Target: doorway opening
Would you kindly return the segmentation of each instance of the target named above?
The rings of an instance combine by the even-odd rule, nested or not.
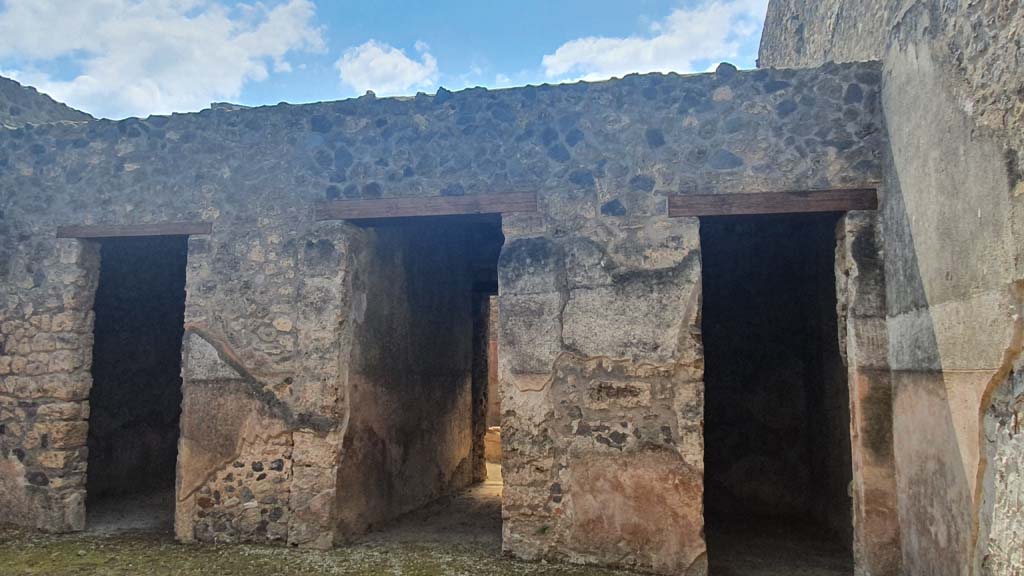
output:
[[[488,466],[488,478],[495,475],[500,483],[501,461],[502,457],[501,434],[501,394],[498,373],[498,301],[496,291],[487,296],[487,307],[488,319],[486,340],[486,380],[487,384],[486,413],[485,422],[487,427],[484,445],[485,459]]]
[[[497,259],[504,240],[499,215],[404,218],[362,222],[359,253],[352,278],[355,317],[348,377],[348,420],[338,472],[337,533],[340,540],[385,537],[390,540],[406,538],[419,542],[443,539],[482,544],[500,550],[501,526],[500,463],[487,462],[488,413],[491,364],[490,350],[491,300],[497,292]]]
[[[95,314],[87,462],[87,530],[114,531],[157,528],[171,530],[175,503],[173,497],[182,393],[180,367],[184,315],[187,236],[100,239],[100,272],[93,310]]]
[[[727,574],[789,574],[852,575],[852,504],[847,490],[852,476],[847,378],[838,343],[834,261],[836,214],[819,214],[711,217],[701,219],[703,282],[702,330],[705,352],[705,519],[711,570]]]

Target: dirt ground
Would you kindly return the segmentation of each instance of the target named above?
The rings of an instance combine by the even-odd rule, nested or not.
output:
[[[542,563],[520,562],[501,556],[500,467],[489,470],[490,479],[455,497],[439,501],[404,518],[386,530],[370,534],[360,542],[328,551],[300,550],[288,547],[239,544],[223,545],[186,545],[175,543],[171,532],[168,495],[159,494],[98,505],[90,509],[88,529],[83,533],[57,536],[8,527],[0,527],[0,576],[116,576],[129,575],[184,576],[214,575],[221,576],[284,576],[331,575],[402,576],[521,575],[630,576],[630,572]]]
[[[710,576],[854,576],[852,553],[829,539],[821,529],[796,523],[760,518],[736,519],[728,525],[728,529],[710,532],[707,536],[710,565]]]
[[[500,467],[489,467],[489,480],[455,497],[436,502],[351,545],[327,551],[300,550],[283,546],[178,544],[172,538],[169,494],[157,494],[90,508],[89,526],[85,533],[57,536],[0,526],[0,576],[113,576],[136,575],[173,576],[290,576],[311,575],[410,576],[515,575],[548,576],[637,576],[634,572],[557,564],[520,562],[501,555],[501,492]],[[774,531],[752,526],[709,537],[712,576],[848,576],[852,574],[848,554],[816,539],[814,534],[785,529]]]

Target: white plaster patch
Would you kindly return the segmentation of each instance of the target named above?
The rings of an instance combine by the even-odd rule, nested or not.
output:
[[[361,324],[364,321],[367,308],[367,296],[365,292],[358,292],[353,295],[352,302],[352,314],[356,322]]]
[[[183,372],[189,380],[205,380],[236,379],[240,378],[240,374],[232,367],[222,360],[216,349],[208,342],[197,334],[189,333],[185,340],[186,359]]]

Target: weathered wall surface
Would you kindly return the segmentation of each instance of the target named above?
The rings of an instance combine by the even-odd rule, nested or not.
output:
[[[1013,574],[1024,562],[1024,548],[1018,545],[1024,538],[1024,448],[1024,437],[1020,424],[1024,414],[1024,362],[1018,360],[1010,377],[1010,384],[996,389],[985,417],[986,461],[982,508],[981,544],[986,552],[980,561],[983,574]]]
[[[4,355],[0,359],[0,468],[0,505],[9,521],[50,531],[82,530],[85,526],[85,485],[88,406],[94,316],[91,309],[99,271],[99,245],[39,240],[23,235],[13,262],[6,259],[5,284],[0,315]],[[51,279],[46,290],[34,290],[47,274]],[[48,244],[39,254],[34,250]]]
[[[487,359],[488,372],[487,411],[486,423],[488,427],[500,426],[501,413],[500,396],[500,385],[497,368],[498,364],[498,312],[496,296],[490,296],[488,307],[488,331],[487,338],[488,342]]]
[[[429,223],[367,229],[352,290],[354,331],[348,380],[346,425],[337,482],[338,538],[353,537],[473,482],[473,445],[482,449],[483,428],[475,429],[471,387],[474,337],[471,263],[478,247],[464,226]]]
[[[1024,275],[1024,188],[1021,169],[1024,140],[1020,69],[1024,68],[1024,11],[1019,2],[999,0],[964,2],[862,0],[858,2],[778,0],[771,3],[760,59],[762,66],[817,65],[826,60],[883,59],[882,101],[889,136],[882,213],[886,261],[889,358],[893,372],[894,433],[904,559],[908,574],[1008,573],[1024,569],[1019,561],[1006,556],[1002,571],[988,569],[986,557],[1023,546],[1020,529],[991,530],[995,517],[1007,517],[998,507],[1008,505],[1019,486],[1009,477],[1005,483],[984,484],[990,454],[999,452],[997,436],[987,437],[984,430],[1000,427],[1000,411],[991,409],[991,400],[1010,385],[1014,362],[1021,355],[1021,286]]]
[[[347,373],[340,359],[350,345],[348,317],[350,312],[349,289],[353,238],[345,225],[333,224],[314,230],[277,213],[277,219],[254,220],[222,235],[190,238],[183,354],[184,394],[177,473],[176,536],[182,540],[242,541],[282,541],[297,545],[325,547],[333,543],[334,522],[332,514],[342,418],[339,411]]]
[[[540,212],[506,219],[505,275],[501,339],[519,342],[502,353],[507,390],[525,388],[513,400],[506,391],[502,408],[511,418],[507,447],[519,450],[509,491],[507,546],[521,556],[551,555],[561,538],[576,560],[608,561],[609,550],[630,547],[629,526],[613,526],[603,510],[667,511],[649,525],[657,548],[618,561],[668,569],[700,563],[700,358],[692,329],[696,312],[696,223],[666,219],[665,194],[763,191],[864,185],[880,178],[881,131],[877,64],[865,63],[802,71],[739,71],[724,65],[717,74],[632,76],[615,82],[454,93],[238,110],[219,109],[169,117],[30,126],[0,132],[0,318],[4,339],[0,370],[5,432],[0,453],[0,507],[24,510],[13,518],[55,530],[75,528],[82,485],[52,481],[76,460],[44,461],[30,429],[43,423],[67,429],[67,455],[85,444],[84,403],[41,417],[20,407],[84,400],[90,382],[86,363],[91,352],[92,242],[55,239],[57,225],[208,221],[214,233],[189,239],[176,531],[181,540],[284,540],[296,545],[325,546],[334,541],[338,465],[347,411],[357,409],[347,394],[356,301],[351,290],[363,234],[348,224],[315,222],[313,207],[318,200],[535,191]],[[32,339],[49,320],[70,316],[62,351],[33,351]],[[544,273],[515,272],[537,258]],[[620,502],[609,508],[590,494],[610,494]],[[666,474],[677,479],[672,497],[661,488]],[[575,422],[582,435],[544,423]],[[602,487],[621,480],[626,487],[611,494]],[[659,493],[666,503],[643,500]]]
[[[506,243],[499,264],[500,292],[500,376],[502,383],[502,421],[505,549],[524,558],[553,558],[646,567],[665,573],[705,574],[706,560],[702,530],[703,463],[701,422],[703,417],[702,358],[699,329],[700,271],[697,220],[646,220],[599,217],[582,203],[563,207],[579,216],[571,236],[561,236],[534,217],[510,217],[505,220]]]
[[[474,482],[480,482],[488,479],[487,454],[488,420],[491,404],[489,400],[491,392],[490,367],[492,360],[489,336],[491,316],[490,295],[474,290],[471,299],[472,329],[471,406],[472,428],[472,448],[470,462],[471,474]],[[496,264],[503,238],[500,232],[500,225],[494,225],[495,239],[501,239],[494,243],[494,250],[489,260],[493,263],[492,269],[496,276]],[[500,390],[494,392],[500,395]]]
[[[13,128],[23,126],[27,124],[36,124],[65,121],[74,121],[79,122],[93,120],[90,115],[71,108],[64,104],[55,101],[47,95],[39,92],[34,88],[22,85],[8,78],[0,77],[0,128]]]
[[[857,574],[900,574],[902,562],[893,450],[892,391],[886,324],[884,255],[878,213],[857,211],[842,215],[836,228],[836,255],[835,259],[838,329],[840,348],[846,368],[848,386],[849,428],[853,473],[849,489],[853,499],[854,553]]]

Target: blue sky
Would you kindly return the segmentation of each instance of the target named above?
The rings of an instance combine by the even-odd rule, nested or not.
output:
[[[36,87],[73,106],[101,117],[118,117],[199,110],[218,100],[252,105],[341,99],[372,90],[380,96],[434,92],[439,85],[454,90],[470,86],[498,87],[603,79],[632,72],[702,72],[724,60],[745,68],[753,67],[767,0],[642,0],[388,1],[266,0],[244,3],[213,0],[0,0],[0,73]]]

